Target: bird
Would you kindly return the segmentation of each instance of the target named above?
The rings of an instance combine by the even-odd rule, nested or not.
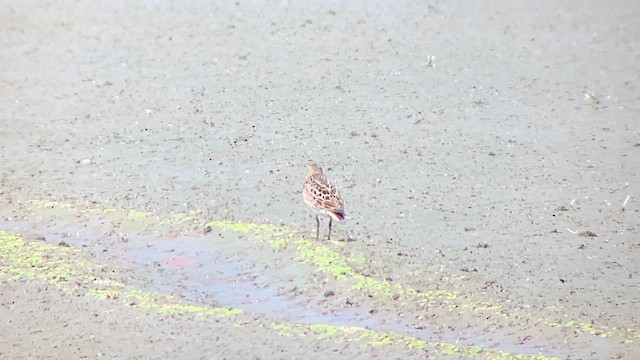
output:
[[[321,167],[314,163],[308,167],[308,174],[303,186],[302,192],[305,203],[313,209],[316,213],[316,222],[317,226],[316,233],[316,241],[319,241],[319,225],[320,227],[319,215],[329,215],[329,228],[328,239],[330,240],[332,225],[332,220],[341,221],[345,220],[346,216],[344,209],[344,202],[336,186],[325,176]]]

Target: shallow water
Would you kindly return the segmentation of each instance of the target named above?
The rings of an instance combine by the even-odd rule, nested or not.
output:
[[[139,235],[95,237],[91,238],[86,230],[75,227],[51,225],[45,241],[55,244],[65,242],[71,246],[92,248],[96,256],[114,258],[125,267],[146,278],[157,292],[180,297],[191,302],[218,307],[233,308],[267,317],[275,321],[366,328],[378,331],[395,333],[428,341],[443,341],[453,344],[476,345],[486,348],[519,353],[536,354],[543,351],[548,355],[563,357],[570,353],[561,349],[546,347],[544,343],[534,340],[517,345],[508,340],[508,330],[483,333],[481,326],[448,333],[440,331],[436,334],[422,323],[419,328],[402,320],[390,310],[380,309],[373,314],[357,306],[335,311],[327,311],[307,297],[300,294],[294,295],[285,289],[286,285],[278,271],[259,271],[259,260],[247,250],[248,240],[235,239],[236,244],[229,246],[219,246],[223,243],[229,244],[229,239],[216,239],[215,232],[201,237],[181,237],[156,239]],[[3,229],[19,233],[31,227],[27,222],[0,223]],[[304,279],[305,274],[298,274]]]

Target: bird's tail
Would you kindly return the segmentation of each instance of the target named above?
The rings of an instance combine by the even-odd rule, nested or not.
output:
[[[343,221],[348,217],[345,212],[341,210],[342,211],[329,212],[329,215],[334,219],[337,221]]]

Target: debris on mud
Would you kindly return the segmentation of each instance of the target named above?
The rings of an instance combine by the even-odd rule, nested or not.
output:
[[[597,237],[599,236],[595,233],[591,231],[584,231],[577,234],[581,237]]]

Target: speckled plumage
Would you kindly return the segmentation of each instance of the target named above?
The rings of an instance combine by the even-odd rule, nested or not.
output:
[[[319,214],[324,214],[329,216],[329,232],[328,237],[330,240],[330,236],[332,225],[332,220],[341,221],[345,219],[346,215],[344,211],[344,202],[338,190],[332,182],[327,179],[322,170],[318,165],[312,164],[309,168],[308,174],[303,186],[303,196],[305,203],[317,212],[316,217],[317,226],[316,239],[319,240]]]

